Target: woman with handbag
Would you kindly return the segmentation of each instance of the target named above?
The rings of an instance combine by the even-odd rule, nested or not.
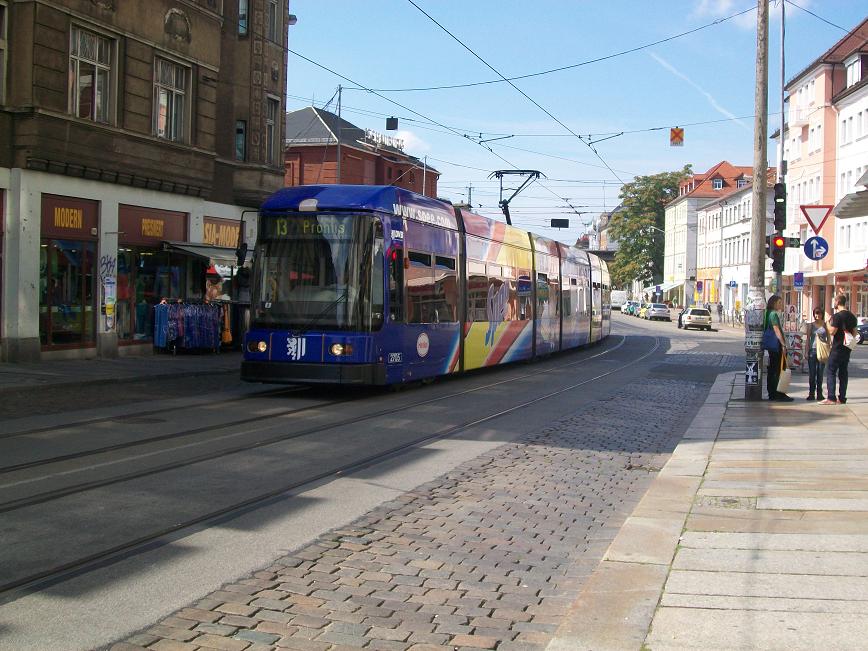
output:
[[[792,402],[793,398],[778,390],[782,371],[785,367],[786,351],[786,342],[781,324],[781,314],[783,307],[782,298],[774,294],[767,303],[764,320],[764,329],[762,341],[763,347],[768,353],[769,359],[767,378],[767,384],[768,400]]]
[[[806,356],[808,360],[809,372],[809,393],[806,400],[824,400],[823,389],[823,381],[825,369],[825,365],[829,355],[829,345],[823,309],[818,307],[813,310],[814,320],[805,326]]]

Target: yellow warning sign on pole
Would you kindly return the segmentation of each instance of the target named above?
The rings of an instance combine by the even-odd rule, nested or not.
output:
[[[684,129],[679,127],[675,127],[670,129],[670,146],[683,146],[684,140]]]

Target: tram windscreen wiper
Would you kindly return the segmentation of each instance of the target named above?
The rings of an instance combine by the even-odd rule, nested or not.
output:
[[[298,332],[307,332],[310,328],[321,320],[329,311],[343,300],[344,302],[348,297],[348,290],[345,288],[340,295],[330,302],[318,313],[307,322]]]

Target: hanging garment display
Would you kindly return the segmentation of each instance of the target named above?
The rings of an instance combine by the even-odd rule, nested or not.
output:
[[[216,351],[220,349],[225,320],[229,313],[229,304],[203,303],[164,303],[154,306],[154,346],[161,349],[174,350],[179,349],[204,349]]]

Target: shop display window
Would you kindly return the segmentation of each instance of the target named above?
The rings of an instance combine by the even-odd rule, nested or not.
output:
[[[149,341],[153,339],[154,306],[164,298],[172,300],[183,295],[185,263],[179,256],[172,257],[168,252],[141,247],[121,247],[118,252],[117,291],[117,302],[116,306],[118,339],[124,342],[138,342]]]
[[[69,240],[42,240],[40,251],[40,310],[39,314],[40,340],[43,346],[76,346],[93,344],[95,340],[95,304],[93,275],[95,248],[94,243]]]

